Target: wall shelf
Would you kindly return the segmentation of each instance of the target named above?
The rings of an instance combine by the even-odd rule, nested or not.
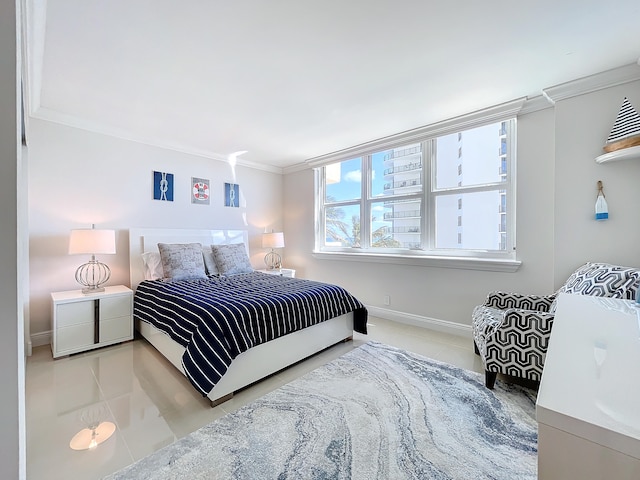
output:
[[[640,158],[640,146],[631,147],[622,149],[599,156],[595,159],[598,164],[614,161],[627,159]]]

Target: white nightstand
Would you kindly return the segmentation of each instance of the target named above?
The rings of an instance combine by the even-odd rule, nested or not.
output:
[[[84,351],[133,339],[133,291],[125,286],[112,286],[105,287],[105,291],[93,294],[84,294],[79,290],[52,293],[52,352],[54,358]]]
[[[296,269],[291,269],[283,268],[281,269],[277,269],[271,270],[265,269],[257,270],[260,272],[272,275],[277,275],[285,277],[294,278],[295,278]]]

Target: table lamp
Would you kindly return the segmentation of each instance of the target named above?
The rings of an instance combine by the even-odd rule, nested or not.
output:
[[[82,265],[76,270],[75,277],[76,281],[83,286],[82,292],[86,294],[95,293],[104,291],[103,285],[110,279],[111,271],[107,265],[96,260],[95,254],[116,254],[115,237],[115,231],[106,229],[95,229],[93,225],[91,229],[77,229],[71,230],[69,242],[69,254],[90,254],[91,258],[88,262]]]
[[[281,232],[273,232],[271,233],[263,233],[262,238],[262,248],[271,248],[271,251],[265,255],[264,261],[268,270],[281,269],[281,256],[274,251],[275,248],[282,248],[285,246],[284,239],[284,234]]]

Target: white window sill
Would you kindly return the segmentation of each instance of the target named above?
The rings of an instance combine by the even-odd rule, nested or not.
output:
[[[363,253],[329,252],[325,252],[313,251],[313,257],[317,259],[392,264],[431,267],[489,271],[513,273],[518,270],[522,262],[518,260],[475,257],[461,257],[430,255],[398,255]]]

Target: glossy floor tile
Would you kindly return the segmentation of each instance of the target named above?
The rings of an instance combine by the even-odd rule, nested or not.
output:
[[[200,396],[186,379],[145,340],[138,340],[60,359],[53,360],[49,346],[37,347],[27,361],[26,382],[27,454],[27,478],[31,480],[80,479],[98,479],[131,463],[169,444],[217,418],[233,411],[263,395],[371,340],[386,343],[471,370],[482,372],[481,360],[473,352],[471,339],[371,317],[369,321],[369,335],[354,334],[353,342],[341,343],[235,394],[232,399],[214,408],[210,407],[208,400]],[[115,426],[114,434],[93,450],[72,450],[69,445],[72,437],[95,420],[112,422]]]

